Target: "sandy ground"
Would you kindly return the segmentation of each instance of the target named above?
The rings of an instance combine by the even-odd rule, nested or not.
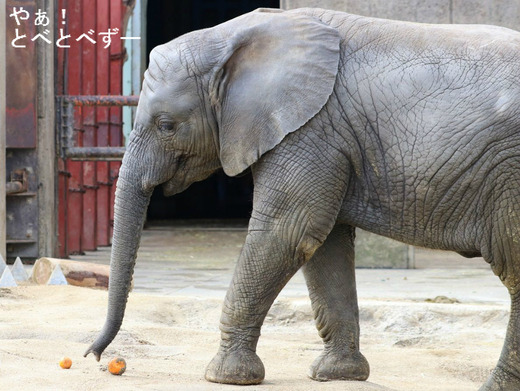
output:
[[[203,380],[204,369],[216,351],[218,344],[218,322],[221,300],[183,297],[173,297],[136,293],[131,295],[123,329],[98,363],[93,357],[83,358],[82,354],[96,335],[104,318],[107,293],[103,291],[67,286],[55,287],[30,286],[0,290],[0,381],[2,390],[227,390],[242,388],[212,384]],[[362,350],[371,364],[370,382],[338,382],[318,383],[306,378],[308,367],[321,350],[321,342],[315,331],[307,298],[278,300],[266,320],[258,350],[266,368],[266,381],[260,386],[250,386],[247,390],[392,390],[452,391],[477,390],[493,367],[500,351],[508,315],[508,309],[502,305],[441,304],[398,301],[365,301],[361,303]],[[118,355],[126,358],[128,365],[127,372],[120,378],[105,371],[109,359]],[[64,354],[74,361],[71,370],[62,370],[57,363]]]
[[[357,283],[360,302],[361,349],[371,364],[370,382],[314,382],[306,376],[309,366],[320,353],[322,344],[315,329],[303,276],[298,273],[284,290],[266,319],[257,351],[266,368],[266,380],[262,385],[246,387],[219,385],[206,382],[203,378],[205,368],[217,351],[219,340],[218,322],[223,298],[231,277],[233,266],[244,239],[245,231],[239,227],[192,229],[159,226],[148,229],[143,234],[135,275],[135,280],[122,330],[98,363],[93,357],[83,358],[83,354],[100,330],[105,318],[107,292],[78,287],[26,286],[0,290],[0,390],[20,391],[33,390],[239,390],[365,390],[454,391],[477,390],[494,366],[500,353],[509,313],[507,292],[483,261],[466,260],[454,254],[423,251],[416,252],[418,270],[357,270]],[[123,376],[114,376],[106,371],[107,361],[116,356],[124,356],[129,367]],[[109,262],[109,250],[105,249],[75,259],[104,263]],[[71,370],[63,370],[57,364],[65,354],[73,360]],[[457,299],[458,303],[425,302],[439,295]]]

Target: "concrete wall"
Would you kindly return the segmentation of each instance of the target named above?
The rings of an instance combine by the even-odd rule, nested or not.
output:
[[[288,9],[304,7],[316,7],[337,10],[367,16],[430,23],[470,23],[493,24],[520,30],[520,0],[324,0],[320,1],[314,0],[281,0],[281,8]]]
[[[37,52],[37,75],[38,81],[37,94],[37,129],[38,145],[37,149],[38,185],[38,254],[52,257],[57,255],[57,185],[56,178],[57,168],[55,122],[54,55],[54,46],[45,44],[42,40],[38,40],[36,48]],[[48,15],[50,20],[49,25],[54,26],[54,2],[50,0],[36,0],[37,7]],[[51,42],[55,42],[53,29],[49,29],[50,33],[46,36]]]

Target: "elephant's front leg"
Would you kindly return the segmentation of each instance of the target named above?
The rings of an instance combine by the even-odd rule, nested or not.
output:
[[[326,160],[318,148],[313,148],[322,139],[307,139],[315,134],[298,132],[288,137],[273,152],[266,155],[253,168],[254,190],[253,210],[246,241],[238,261],[230,287],[226,296],[220,325],[222,337],[219,352],[207,368],[206,379],[215,382],[239,384],[255,384],[261,382],[264,376],[264,368],[256,353],[256,347],[263,321],[268,311],[279,292],[299,268],[311,259],[317,249],[322,245],[333,228],[345,195],[348,181],[347,163],[345,155],[329,146]]]
[[[355,228],[347,225],[341,225],[334,228],[324,243],[316,252],[312,258],[303,268],[312,304],[316,325],[325,345],[323,353],[317,358],[311,367],[309,376],[313,379],[321,381],[336,380],[366,380],[369,375],[369,364],[359,350],[359,314],[355,279],[354,248]]]
[[[313,239],[301,240],[297,244],[277,230],[267,231],[250,231],[240,257],[229,289],[224,303],[220,326],[221,332],[221,343],[219,351],[206,370],[206,379],[213,382],[235,384],[258,384],[264,379],[264,368],[260,359],[256,354],[256,348],[262,323],[268,311],[279,292],[293,275],[312,254],[312,247],[319,245]]]

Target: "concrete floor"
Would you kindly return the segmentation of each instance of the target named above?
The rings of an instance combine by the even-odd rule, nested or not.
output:
[[[243,221],[224,225],[216,223],[166,225],[168,224],[151,224],[144,230],[134,275],[134,291],[168,295],[223,298],[231,279],[233,269],[246,235],[246,230]],[[463,303],[509,304],[509,296],[497,277],[494,276],[489,267],[482,259],[466,259],[454,253],[415,249],[416,269],[357,269],[356,276],[360,301],[373,299],[422,301],[440,296],[455,299]],[[280,297],[307,297],[307,291],[302,273],[298,272],[283,290]],[[77,260],[108,264],[110,259],[110,247],[80,256],[74,256],[70,258]]]

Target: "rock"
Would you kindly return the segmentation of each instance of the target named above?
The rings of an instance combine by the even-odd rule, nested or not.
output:
[[[50,258],[43,257],[37,260],[33,268],[31,277],[31,281],[38,284],[47,284],[56,266],[60,266],[61,270],[67,281],[71,285],[86,287],[107,289],[109,277],[109,266],[85,262]]]
[[[451,298],[444,296],[438,296],[433,299],[429,298],[425,300],[425,302],[432,303],[436,303],[451,304],[460,303],[460,301],[455,298]]]

